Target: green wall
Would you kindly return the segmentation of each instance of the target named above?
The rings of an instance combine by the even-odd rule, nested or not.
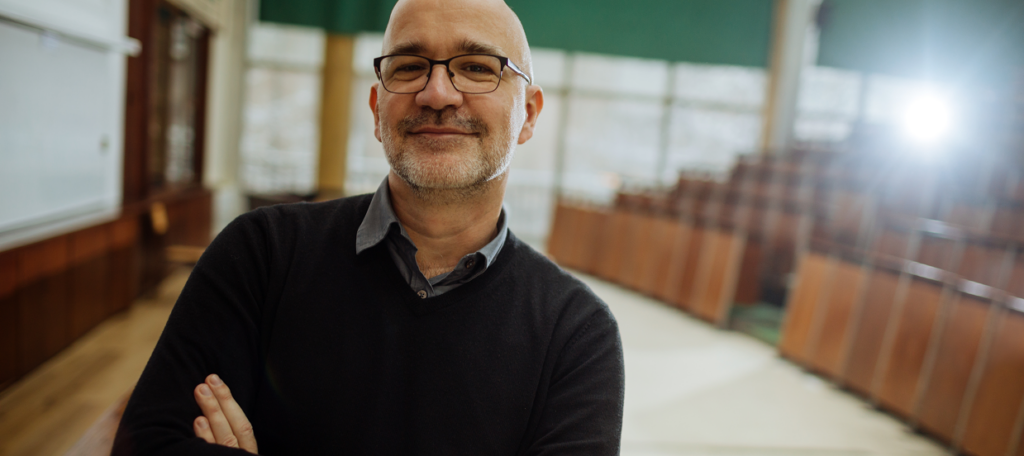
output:
[[[818,61],[820,65],[899,76],[931,79],[947,83],[987,84],[1005,82],[1012,74],[1014,67],[1024,66],[1024,0],[826,0],[823,19]]]
[[[774,0],[506,0],[520,17],[532,46],[689,62],[764,67],[768,65]],[[263,21],[319,27],[335,33],[354,33],[368,31],[383,31],[395,0],[260,0],[260,17]]]

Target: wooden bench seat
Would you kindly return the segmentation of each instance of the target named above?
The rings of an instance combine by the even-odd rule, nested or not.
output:
[[[833,259],[824,252],[818,251],[809,251],[800,258],[799,262],[797,276],[793,291],[787,301],[785,315],[778,347],[782,356],[800,364],[805,364],[808,339],[810,335],[811,327],[823,292],[831,286],[835,265]]]
[[[967,412],[956,442],[955,447],[968,454],[982,456],[1020,455],[1020,444],[1022,404],[1024,400],[1024,326],[1024,300],[1013,298],[1008,302],[1012,308],[1001,309],[981,367],[978,383],[973,395],[967,400]]]

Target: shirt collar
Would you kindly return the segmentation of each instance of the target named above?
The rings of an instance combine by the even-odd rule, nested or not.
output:
[[[399,221],[393,209],[390,199],[390,193],[387,176],[386,176],[375,192],[370,202],[367,213],[357,231],[356,244],[356,254],[376,245],[385,239],[392,225],[397,225],[400,234],[414,245]],[[503,203],[498,222],[498,232],[496,237],[478,251],[485,259],[485,265],[489,266],[503,247],[507,237],[508,226],[505,207]]]
[[[391,205],[388,179],[386,176],[379,186],[371,199],[366,215],[357,231],[356,244],[356,255],[384,240],[392,224],[397,224],[403,236],[408,238],[407,234],[401,225]]]

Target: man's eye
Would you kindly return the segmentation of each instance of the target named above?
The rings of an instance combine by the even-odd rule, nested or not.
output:
[[[490,74],[494,72],[488,67],[484,65],[476,64],[470,64],[465,66],[464,65],[464,70],[471,73]]]
[[[404,65],[399,67],[394,71],[399,72],[418,72],[423,71],[423,66],[416,64],[410,64],[408,65]]]

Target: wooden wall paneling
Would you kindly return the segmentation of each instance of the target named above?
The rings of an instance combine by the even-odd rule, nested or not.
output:
[[[986,329],[994,320],[993,304],[989,299],[957,292],[950,301],[934,360],[924,376],[927,380],[914,407],[914,421],[917,426],[946,443],[953,442],[957,423],[972,374]]]
[[[76,339],[100,322],[106,317],[109,300],[109,286],[113,284],[108,280],[110,257],[110,227],[106,224],[92,227],[70,234],[69,303],[70,336],[72,340]]]
[[[110,246],[111,250],[109,264],[110,273],[107,277],[109,293],[105,317],[129,307],[131,303],[138,295],[141,277],[140,265],[142,261],[139,245],[139,233],[138,216],[127,215],[109,224]]]
[[[689,256],[689,250],[693,242],[694,232],[693,224],[689,221],[681,218],[676,218],[672,223],[671,245],[668,257],[667,266],[663,274],[658,277],[658,282],[655,283],[655,296],[665,302],[678,306],[676,299],[685,271]]]
[[[126,204],[143,200],[147,197],[149,192],[147,179],[148,159],[146,152],[148,143],[151,70],[150,62],[154,57],[155,50],[152,44],[152,23],[155,16],[155,2],[151,0],[130,0],[128,10],[128,35],[142,43],[140,55],[127,58],[126,73],[124,151],[123,200]]]
[[[651,264],[653,260],[653,253],[657,242],[655,238],[655,223],[657,219],[651,214],[639,214],[639,227],[635,234],[636,241],[634,245],[636,250],[631,256],[624,279],[625,279],[625,285],[634,290],[642,291],[642,285],[647,282],[647,278],[651,273]]]
[[[945,298],[943,285],[914,275],[910,281],[903,299],[896,306],[895,318],[889,328],[893,333],[886,335],[890,342],[883,347],[873,395],[881,406],[903,417],[910,417],[913,412],[913,405],[920,381],[923,368],[939,312]]]
[[[808,337],[823,290],[830,288],[835,264],[832,258],[822,252],[810,251],[803,255],[798,264],[797,276],[792,293],[790,293],[785,309],[785,315],[778,347],[781,355],[802,365],[806,362],[804,357]]]
[[[864,299],[850,329],[850,339],[839,381],[843,385],[865,397],[870,396],[873,381],[882,349],[883,335],[887,333],[887,328],[891,321],[892,308],[899,293],[901,276],[898,271],[876,266],[869,274],[865,287]]]
[[[965,453],[981,456],[1004,456],[1016,446],[1018,420],[1024,400],[1024,360],[1024,315],[1016,310],[1002,310],[990,348],[985,359],[979,384],[970,403],[956,447]],[[1019,305],[1024,309],[1024,302],[1018,301]]]
[[[67,235],[54,238],[17,249],[17,281],[19,285],[17,295],[19,323],[19,371],[23,373],[37,366],[58,352],[70,342],[70,331],[68,301],[68,277],[66,270],[68,265],[69,244]]]
[[[2,390],[20,375],[19,364],[19,316],[17,302],[15,298],[15,291],[18,285],[16,273],[17,265],[17,253],[13,251],[0,252],[0,390]]]
[[[862,264],[845,259],[837,259],[831,287],[822,292],[821,316],[811,334],[806,356],[812,369],[831,378],[839,378],[843,360],[850,338],[849,328],[858,304],[864,295],[867,274]]]

